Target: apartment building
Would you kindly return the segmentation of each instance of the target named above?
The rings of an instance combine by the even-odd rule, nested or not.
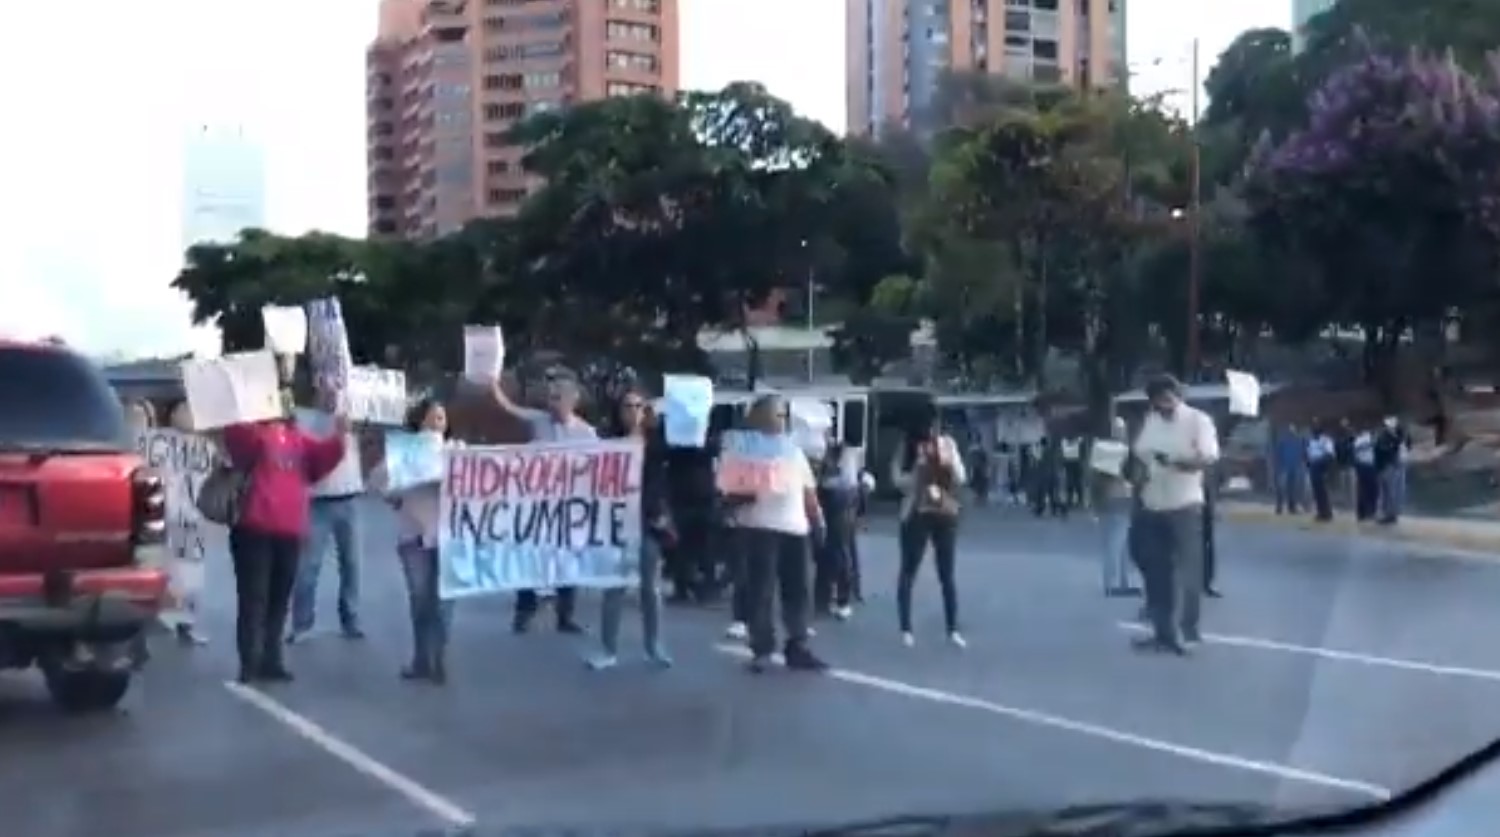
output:
[[[847,108],[850,133],[878,136],[884,126],[921,127],[919,123],[935,92],[939,77],[947,71],[988,73],[1026,80],[1098,86],[1113,84],[1124,77],[1126,62],[1126,0],[846,0]]]
[[[507,142],[508,131],[526,116],[602,97],[641,94],[676,95],[679,85],[677,0],[381,0],[378,35],[367,52],[369,234],[421,239],[449,234],[475,218],[512,215],[536,184],[521,169],[522,150]]]

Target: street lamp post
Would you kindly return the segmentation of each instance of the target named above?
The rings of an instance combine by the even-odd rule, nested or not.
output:
[[[1199,315],[1201,276],[1201,146],[1199,134],[1200,106],[1200,94],[1199,39],[1195,37],[1192,43],[1191,135],[1190,162],[1190,199],[1189,220],[1190,230],[1189,269],[1187,295],[1186,349],[1184,375],[1190,380],[1197,372],[1200,360],[1199,331]]]

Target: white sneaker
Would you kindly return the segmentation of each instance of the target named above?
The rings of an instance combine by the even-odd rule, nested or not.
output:
[[[846,605],[837,607],[832,610],[832,615],[837,619],[841,621],[847,621],[852,617],[853,609],[851,606]]]
[[[809,625],[806,630],[806,636],[810,638],[815,637],[817,633],[815,628]]]
[[[737,640],[746,640],[748,637],[748,629],[746,624],[742,622],[733,622],[728,627],[725,633],[726,638]]]
[[[902,644],[907,647],[914,647],[915,643],[915,636],[910,632],[903,632],[902,637]]]
[[[962,649],[967,647],[966,641],[960,633],[956,632],[951,632],[948,636],[950,644],[957,648]]]

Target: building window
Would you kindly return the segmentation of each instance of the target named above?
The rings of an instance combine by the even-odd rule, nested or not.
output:
[[[1059,0],[1033,0],[1032,4],[1035,9],[1042,11],[1057,11],[1059,8]]]
[[[515,46],[515,56],[522,59],[552,57],[564,55],[565,50],[562,42],[547,42],[543,43],[522,44]]]
[[[1034,81],[1041,83],[1058,83],[1062,81],[1062,75],[1061,68],[1055,64],[1036,64],[1033,69],[1032,77]]]
[[[658,59],[653,55],[623,51],[610,50],[607,54],[607,63],[610,67],[625,70],[654,73],[658,70]]]
[[[561,106],[559,101],[552,100],[538,100],[526,104],[526,111],[527,115],[531,115],[549,112],[557,110]]]
[[[653,85],[614,81],[607,84],[606,94],[611,97],[625,97],[646,94],[656,94],[661,89]]]
[[[485,134],[484,143],[487,148],[495,149],[508,148],[511,144],[507,133],[502,131],[500,132],[489,132]]]
[[[491,188],[487,190],[488,201],[492,204],[515,204],[524,200],[527,194],[524,188]]]
[[[523,86],[528,89],[546,89],[559,87],[561,83],[561,73],[555,72],[541,72],[525,73],[523,80]]]
[[[502,176],[508,174],[511,169],[511,163],[506,160],[489,160],[486,165],[486,173],[491,176]]]
[[[1028,12],[1009,11],[1006,13],[1005,26],[1006,32],[1026,32],[1030,31],[1031,23],[1031,16]]]
[[[1040,60],[1056,61],[1058,55],[1058,45],[1056,41],[1046,40],[1036,40],[1033,44],[1033,56]]]
[[[659,0],[611,0],[610,5],[615,9],[648,13],[653,14],[659,13],[660,9]]]
[[[656,42],[659,38],[659,32],[657,26],[611,20],[607,22],[606,34],[609,40],[618,41],[631,41]]]

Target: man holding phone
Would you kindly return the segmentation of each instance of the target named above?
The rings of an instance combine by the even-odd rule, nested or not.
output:
[[[1218,461],[1220,454],[1217,430],[1211,416],[1182,402],[1180,383],[1167,375],[1151,380],[1145,390],[1151,405],[1135,444],[1134,454],[1145,467],[1139,516],[1137,520],[1141,566],[1154,636],[1135,643],[1140,651],[1186,655],[1187,647],[1200,642],[1200,608],[1204,585],[1203,510],[1205,501],[1204,472]]]

